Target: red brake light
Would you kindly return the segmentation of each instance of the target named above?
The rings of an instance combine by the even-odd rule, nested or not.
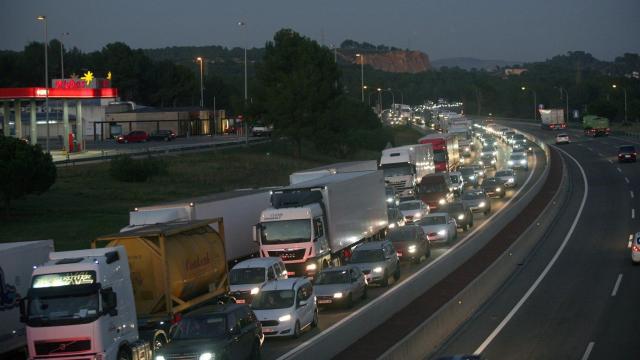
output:
[[[634,252],[640,252],[640,247],[637,245],[633,245],[632,250]]]

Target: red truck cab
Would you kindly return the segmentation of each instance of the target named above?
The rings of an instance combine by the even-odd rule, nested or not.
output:
[[[430,134],[418,140],[420,144],[431,144],[434,155],[434,163],[436,172],[441,172],[454,171],[458,165],[459,159],[458,139],[456,134],[438,133]]]

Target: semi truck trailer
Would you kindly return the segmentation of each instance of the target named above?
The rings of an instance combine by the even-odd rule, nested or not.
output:
[[[538,109],[540,114],[541,122],[541,127],[544,129],[556,130],[565,129],[566,125],[564,117],[564,109]]]

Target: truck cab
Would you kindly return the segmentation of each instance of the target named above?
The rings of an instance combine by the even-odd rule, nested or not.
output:
[[[151,357],[149,344],[138,341],[137,319],[127,255],[123,246],[114,248],[96,249],[50,253],[49,260],[43,266],[34,267],[31,284],[27,297],[21,302],[21,318],[26,324],[29,359],[69,359],[71,355],[96,359],[137,359],[139,354],[144,354],[146,359]]]

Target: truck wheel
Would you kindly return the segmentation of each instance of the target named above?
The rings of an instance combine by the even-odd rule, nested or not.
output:
[[[117,359],[120,360],[131,360],[131,356],[130,351],[128,348],[124,347],[118,351]]]
[[[165,338],[163,335],[159,334],[155,336],[153,342],[153,350],[154,352],[160,349],[167,343]]]

